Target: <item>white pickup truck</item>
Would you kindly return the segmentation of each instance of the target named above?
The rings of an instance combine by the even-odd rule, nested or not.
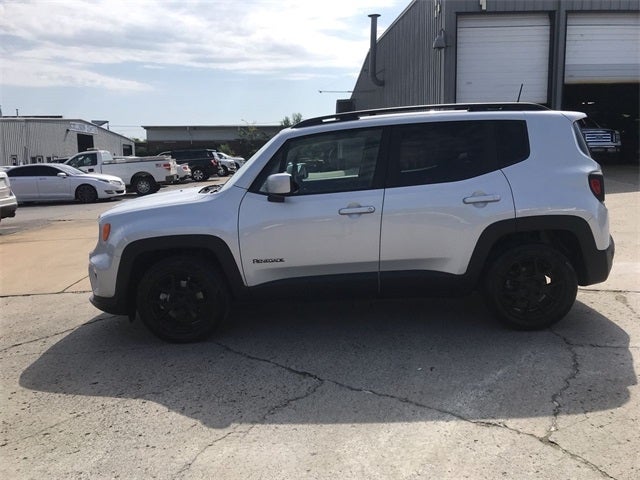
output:
[[[177,165],[174,159],[164,156],[137,157],[133,156],[121,157],[114,157],[107,150],[91,150],[81,152],[69,158],[65,163],[88,173],[93,172],[115,175],[123,180],[129,189],[134,191],[139,195],[145,195],[157,191],[161,184],[170,184],[178,179]]]

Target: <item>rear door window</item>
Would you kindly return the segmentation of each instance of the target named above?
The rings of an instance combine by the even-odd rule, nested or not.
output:
[[[389,159],[388,187],[396,187],[454,182],[476,177],[519,162],[529,157],[529,146],[526,122],[517,120],[487,120],[485,121],[457,121],[424,123],[398,126],[393,129]]]

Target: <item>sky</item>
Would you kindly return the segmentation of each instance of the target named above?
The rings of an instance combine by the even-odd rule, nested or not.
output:
[[[145,138],[145,130],[140,126],[278,124],[286,116],[299,113],[305,118],[334,113],[336,99],[349,97],[369,48],[371,13],[379,13],[378,36],[409,6],[410,0],[200,0],[196,1],[128,0],[0,0],[0,104],[3,115],[61,115],[66,118],[109,121],[109,129],[129,137]]]

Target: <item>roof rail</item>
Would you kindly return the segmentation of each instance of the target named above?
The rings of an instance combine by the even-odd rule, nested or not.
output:
[[[530,111],[549,110],[546,106],[534,103],[524,102],[506,102],[502,103],[482,103],[438,104],[393,107],[338,113],[331,115],[316,117],[304,120],[291,127],[295,129],[319,125],[336,122],[351,121],[366,117],[388,114],[440,110],[460,110],[469,112],[486,111]]]

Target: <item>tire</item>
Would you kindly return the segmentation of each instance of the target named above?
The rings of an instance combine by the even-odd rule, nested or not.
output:
[[[194,181],[198,182],[205,181],[209,179],[210,175],[201,168],[200,167],[196,167],[192,169],[191,177]]]
[[[158,190],[157,185],[155,181],[152,177],[148,176],[140,176],[135,179],[133,183],[133,187],[136,193],[141,196],[153,193]]]
[[[205,339],[211,335],[217,326],[224,318],[228,310],[229,296],[222,276],[216,268],[199,258],[187,256],[173,256],[158,262],[147,271],[140,282],[137,294],[137,310],[143,322],[155,335],[164,340],[175,343],[187,343]]]
[[[75,194],[76,199],[83,203],[95,203],[98,199],[98,195],[96,189],[90,185],[84,184],[77,187]]]
[[[485,277],[484,292],[487,305],[502,322],[511,327],[520,330],[533,330],[546,328],[562,319],[573,306],[577,293],[577,279],[574,269],[566,257],[552,247],[541,244],[530,244],[513,248],[500,256],[489,266]]]
[[[218,175],[221,177],[225,177],[229,175],[229,170],[227,166],[223,165],[221,165],[218,171]]]

